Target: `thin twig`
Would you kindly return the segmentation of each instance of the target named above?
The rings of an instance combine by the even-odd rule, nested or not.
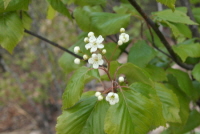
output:
[[[154,41],[154,37],[152,32],[151,29],[147,23],[147,25],[151,36],[152,42],[153,47],[162,53],[170,58],[172,58],[171,55],[168,54],[163,51],[157,47]]]
[[[63,47],[58,44],[47,39],[37,34],[25,29],[24,32],[29,34],[42,40],[60,49],[70,54],[75,57],[79,58],[80,59],[84,59],[82,57],[74,53]]]
[[[192,70],[194,66],[192,65],[186,64],[180,61],[180,60],[175,53],[168,42],[165,38],[163,34],[160,31],[154,22],[148,17],[137,3],[135,0],[128,0],[131,4],[140,14],[146,22],[147,24],[148,22],[148,26],[149,24],[158,36],[163,44],[166,48],[171,56],[174,62],[178,64],[180,66],[186,69],[191,70]]]

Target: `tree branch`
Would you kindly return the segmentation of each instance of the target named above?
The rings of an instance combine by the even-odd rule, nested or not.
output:
[[[24,32],[29,34],[42,40],[60,49],[70,54],[75,57],[79,58],[80,59],[84,59],[82,57],[74,53],[63,47],[58,44],[47,39],[37,34],[25,29]]]
[[[157,47],[154,41],[154,37],[150,27],[147,23],[147,25],[151,36],[152,42],[152,44],[154,48],[162,53],[167,56],[167,57],[172,58],[171,55],[170,55],[167,53],[166,53]]]
[[[194,66],[193,65],[189,65],[181,62],[179,58],[177,57],[175,53],[172,49],[170,45],[167,40],[166,40],[164,36],[160,31],[154,22],[148,17],[137,3],[135,0],[128,0],[131,4],[140,14],[146,22],[149,26],[150,25],[155,32],[157,34],[161,41],[164,45],[168,51],[172,58],[174,62],[178,64],[180,66],[186,69],[191,70],[192,70]]]

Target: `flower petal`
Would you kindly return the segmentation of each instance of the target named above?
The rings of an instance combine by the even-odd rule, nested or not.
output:
[[[97,69],[99,66],[99,64],[94,63],[93,66],[93,68]]]
[[[97,43],[102,43],[104,39],[100,34],[96,40]]]
[[[85,47],[88,51],[89,48],[91,48],[92,44],[90,43],[89,43],[85,45]]]
[[[89,64],[93,64],[94,62],[93,58],[89,58],[88,62]]]
[[[94,43],[96,41],[96,37],[95,36],[91,36],[89,39],[89,40],[90,43]]]
[[[90,52],[95,52],[97,50],[97,46],[95,45],[96,46],[93,45],[90,50]]]
[[[102,49],[103,47],[104,49],[104,45],[102,44],[98,44],[98,48]]]
[[[99,66],[100,65],[103,65],[104,61],[102,59],[98,61]]]

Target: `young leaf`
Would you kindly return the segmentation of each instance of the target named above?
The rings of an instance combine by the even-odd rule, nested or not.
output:
[[[191,25],[199,25],[195,22],[194,22],[191,20],[190,19],[186,14],[187,13],[182,12],[177,10],[173,12],[170,10],[162,10],[164,11],[154,12],[153,14],[156,20],[160,22],[165,21],[173,22],[175,23],[179,23]]]
[[[57,134],[105,134],[104,131],[104,120],[107,110],[109,106],[107,102],[105,100],[99,101],[97,101],[97,97],[94,96],[95,93],[93,91],[93,96],[89,95],[84,96],[76,105],[69,109],[63,111],[62,113],[63,114],[59,116],[58,119],[56,127]]]
[[[161,3],[167,6],[173,10],[174,12],[175,8],[175,4],[176,0],[156,0],[156,1]]]
[[[148,64],[150,60],[154,58],[156,54],[155,50],[151,47],[144,41],[140,41],[136,42],[131,48],[128,56],[128,62],[130,62],[140,67],[144,67]]]
[[[24,10],[24,11],[28,10],[28,6],[30,2],[30,0],[10,0],[12,1],[6,0],[1,0],[0,3],[0,13],[4,12],[13,11],[20,10]]]
[[[124,64],[118,68],[117,73],[117,78],[120,74],[124,74],[129,84],[132,84],[134,82],[140,82],[150,85],[154,85],[153,81],[150,78],[149,74],[142,69],[138,67],[131,63],[127,63],[125,64]]]
[[[56,10],[53,9],[51,5],[49,5],[48,8],[47,15],[47,19],[48,19],[52,20],[55,16],[56,14]]]
[[[89,70],[87,67],[81,67],[77,70],[76,70],[72,77],[70,79],[64,92],[62,97],[63,103],[63,109],[64,109],[68,108],[72,106],[79,100],[81,95],[83,91],[85,78],[86,75]]]
[[[162,101],[163,115],[164,117],[167,122],[181,123],[181,119],[179,115],[180,108],[180,104],[179,104],[177,96],[170,90],[165,87],[164,85],[157,83],[156,82],[155,87],[156,91],[158,96],[159,96],[161,103]]]
[[[108,60],[112,61],[110,60],[114,61],[112,60],[117,60],[120,55],[121,52],[120,49],[117,48],[117,44],[113,43],[108,43],[104,45],[104,47],[107,51],[108,53],[105,54],[105,56]]]
[[[200,57],[200,45],[199,43],[195,43],[193,44],[181,45],[181,44],[177,46],[174,46],[172,47],[176,54],[177,53],[179,55],[183,62],[184,61],[185,61],[187,57]]]
[[[70,19],[72,19],[70,14],[68,10],[61,0],[47,0],[50,5],[51,5],[53,9],[61,13],[66,16]]]
[[[196,80],[200,82],[200,63],[196,65],[195,66],[193,70],[192,69],[192,74]]]
[[[152,125],[152,121],[154,120],[152,115],[153,115],[152,109],[153,105],[151,101],[147,98],[139,93],[134,91],[135,90],[124,90],[118,94],[119,96],[119,102],[113,106],[110,106],[106,115],[105,122],[105,132],[108,134],[145,134],[151,129]]]
[[[18,13],[12,12],[8,12],[10,13],[4,13],[0,14],[0,45],[4,48],[11,53],[13,53],[12,52],[14,48],[17,44],[22,39],[24,32],[24,28],[22,23],[20,19],[17,14]]]

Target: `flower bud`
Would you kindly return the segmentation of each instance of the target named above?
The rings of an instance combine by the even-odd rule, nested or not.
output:
[[[83,56],[84,61],[85,60],[89,59],[88,58],[88,57],[85,53]]]
[[[88,35],[88,37],[94,36],[94,33],[93,32],[89,32]]]
[[[125,32],[125,29],[124,28],[120,28],[120,32],[123,33]]]
[[[88,43],[89,42],[89,38],[87,37],[85,37],[84,40],[85,43]]]
[[[119,39],[118,44],[120,47],[123,43],[123,41],[121,40],[120,41]]]
[[[100,95],[97,97],[99,101],[103,100],[103,96],[101,95]]]
[[[106,54],[106,49],[103,49],[102,52],[102,54]]]
[[[120,76],[118,79],[118,80],[120,83],[124,82],[124,77]]]
[[[74,61],[75,64],[80,64],[80,59],[79,58],[75,58]]]
[[[97,97],[101,95],[101,92],[96,92],[95,95]]]
[[[76,54],[80,52],[80,48],[81,47],[77,46],[75,48],[74,46],[74,51]]]

